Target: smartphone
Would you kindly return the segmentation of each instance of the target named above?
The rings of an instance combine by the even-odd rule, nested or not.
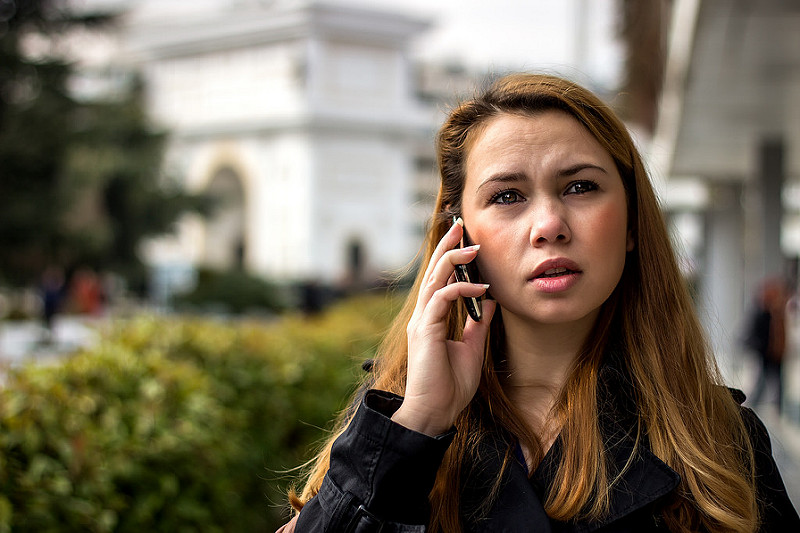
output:
[[[455,265],[455,275],[458,282],[475,283],[479,282],[479,276],[475,260],[469,263]],[[468,314],[474,321],[480,321],[482,317],[482,305],[480,297],[463,297]],[[462,238],[459,247],[462,248],[470,243],[466,229],[462,224]],[[455,224],[460,217],[454,215],[453,220]]]

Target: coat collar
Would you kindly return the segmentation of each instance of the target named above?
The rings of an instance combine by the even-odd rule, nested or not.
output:
[[[652,453],[645,441],[641,441],[636,448],[635,428],[629,425],[629,430],[619,433],[622,429],[619,424],[614,424],[614,432],[608,433],[608,427],[600,426],[605,435],[606,447],[612,470],[609,474],[619,476],[612,486],[609,512],[602,520],[594,522],[584,522],[563,526],[568,531],[591,532],[626,516],[653,503],[673,491],[680,484],[680,475]],[[552,485],[563,448],[563,441],[558,438],[534,473],[530,480],[538,497],[544,499],[546,488]],[[525,476],[525,469],[519,464],[520,475]]]
[[[552,485],[563,447],[561,436],[557,439],[529,480],[525,466],[515,461],[507,469],[500,490],[491,509],[483,520],[471,522],[470,531],[562,531],[591,532],[647,506],[673,491],[680,484],[680,475],[650,451],[646,438],[642,436],[637,446],[637,428],[634,403],[620,396],[621,391],[632,390],[622,374],[613,366],[605,365],[599,376],[599,394],[600,424],[612,470],[611,475],[619,476],[612,487],[609,513],[600,521],[558,525],[547,518],[542,505],[546,489]],[[508,445],[499,435],[496,439],[489,439],[481,446],[479,459],[465,474],[463,481],[462,503],[468,514],[474,512],[493,484],[502,465]]]
[[[612,486],[609,512],[602,520],[594,522],[583,522],[569,525],[563,529],[570,531],[591,532],[620,519],[655,502],[675,489],[680,481],[680,476],[672,469],[651,452],[648,446],[642,442],[635,450],[635,439],[633,435],[628,434],[608,445],[609,457],[613,471],[610,475],[619,474],[618,478]],[[540,498],[544,498],[545,488],[552,484],[563,445],[561,439],[557,440],[530,480]]]
[[[617,445],[611,459],[618,469],[626,468],[612,488],[610,511],[600,522],[558,523],[548,518],[543,506],[545,488],[551,484],[562,446],[558,438],[530,480],[524,466],[515,461],[507,469],[498,494],[491,508],[485,513],[478,512],[494,482],[501,467],[505,450],[488,443],[483,447],[481,460],[464,481],[462,493],[462,515],[466,517],[478,515],[483,518],[468,520],[467,531],[484,532],[521,532],[535,531],[543,533],[558,532],[591,532],[644,508],[673,491],[680,483],[680,476],[650,451],[646,446],[640,445],[636,455],[628,465],[628,460],[633,449],[633,438]]]

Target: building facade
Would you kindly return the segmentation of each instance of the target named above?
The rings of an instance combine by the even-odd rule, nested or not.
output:
[[[429,174],[436,114],[417,100],[408,48],[412,39],[429,27],[427,22],[399,14],[309,2],[206,2],[191,10],[173,12],[158,3],[129,14],[124,40],[125,61],[142,70],[148,93],[148,109],[155,122],[172,132],[167,159],[168,172],[181,176],[188,191],[209,193],[218,200],[218,207],[209,220],[189,217],[180,222],[178,234],[151,243],[146,248],[147,260],[166,276],[200,266],[224,269],[239,267],[269,279],[290,281],[315,280],[332,285],[367,283],[410,262],[419,248],[419,222],[411,206],[420,199],[420,179]]]

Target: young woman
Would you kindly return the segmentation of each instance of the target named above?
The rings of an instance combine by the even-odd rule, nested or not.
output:
[[[441,185],[427,241],[425,261],[410,296],[383,345],[364,390],[317,461],[300,496],[292,495],[292,504],[301,513],[283,530],[343,532],[504,531],[800,531],[800,523],[772,458],[767,431],[754,414],[741,406],[742,393],[724,388],[674,257],[662,215],[637,150],[623,125],[600,99],[573,83],[552,76],[517,74],[500,79],[484,94],[455,108],[439,132],[438,151]],[[458,264],[476,264],[480,283],[457,282],[453,271]],[[482,298],[482,319],[467,317],[464,298]]]

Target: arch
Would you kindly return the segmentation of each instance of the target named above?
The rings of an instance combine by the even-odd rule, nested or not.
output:
[[[365,272],[366,258],[365,247],[361,238],[354,235],[346,241],[344,253],[345,261],[345,277],[347,285],[356,286],[361,285],[365,280]]]
[[[210,267],[223,270],[234,269],[244,269],[247,251],[245,236],[245,192],[240,175],[231,166],[221,166],[212,175],[205,190],[215,203],[214,209],[211,215],[207,218],[205,226],[205,241],[203,262]]]

